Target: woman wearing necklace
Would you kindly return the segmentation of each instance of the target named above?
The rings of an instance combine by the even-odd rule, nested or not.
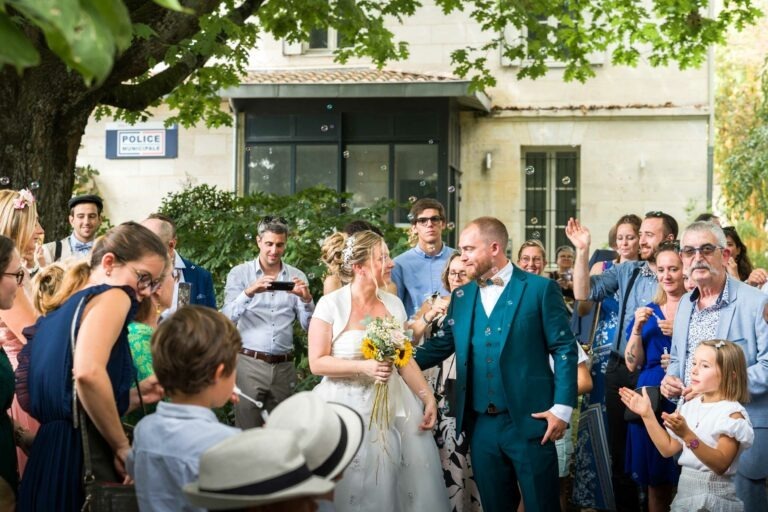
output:
[[[656,254],[657,274],[659,286],[653,302],[636,310],[634,319],[627,328],[628,341],[625,353],[626,364],[630,371],[643,368],[638,377],[637,387],[658,387],[666,372],[661,365],[662,355],[671,349],[672,327],[680,299],[685,293],[683,269],[676,242],[664,242],[659,247]],[[673,458],[665,458],[655,448],[642,421],[629,421],[627,439],[626,462],[625,469],[639,485],[648,488],[648,512],[665,511],[669,509],[679,477],[678,467]],[[676,406],[660,396],[662,402],[661,409],[667,412],[673,412]]]

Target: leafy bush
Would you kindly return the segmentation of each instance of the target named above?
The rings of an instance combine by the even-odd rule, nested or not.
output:
[[[338,192],[325,188],[312,188],[291,196],[281,196],[259,193],[242,196],[207,185],[200,185],[167,195],[163,200],[159,211],[173,218],[177,224],[180,253],[210,271],[213,275],[219,306],[223,301],[223,291],[227,275],[234,266],[257,257],[256,230],[260,219],[265,215],[282,216],[289,222],[290,230],[283,260],[306,273],[313,296],[317,302],[322,293],[322,282],[326,269],[320,261],[321,242],[330,234],[341,229],[352,220],[368,220],[381,229],[393,255],[408,249],[407,232],[384,221],[396,205],[393,201],[381,200],[372,207],[350,212],[341,207],[349,201],[351,194]],[[317,381],[308,371],[306,332],[297,326],[294,338],[297,367],[300,379],[299,389],[310,389]]]

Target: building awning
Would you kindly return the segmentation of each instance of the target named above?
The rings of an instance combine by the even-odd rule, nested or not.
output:
[[[490,112],[491,99],[484,92],[470,92],[470,81],[451,76],[433,75],[393,70],[370,68],[340,68],[273,70],[259,70],[249,72],[239,86],[223,90],[221,96],[233,100],[274,98],[279,99],[314,98],[403,98],[446,97],[455,98],[460,104],[468,109]]]

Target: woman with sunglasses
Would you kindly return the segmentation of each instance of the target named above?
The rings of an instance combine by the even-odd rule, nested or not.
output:
[[[139,405],[138,391],[131,388],[136,375],[127,338],[127,326],[135,313],[139,299],[147,297],[160,288],[168,263],[167,247],[149,230],[133,221],[115,227],[96,241],[89,260],[79,263],[68,270],[63,283],[53,298],[51,310],[35,324],[31,339],[20,355],[17,382],[21,401],[41,425],[34,442],[19,493],[19,509],[27,511],[79,511],[84,504],[82,427],[87,429],[91,451],[114,463],[100,465],[96,480],[120,482],[125,479],[125,462],[130,446],[119,417]],[[145,403],[157,402],[163,392],[153,376],[138,384]],[[76,418],[73,402],[83,414]],[[74,327],[74,350],[69,334]]]
[[[27,190],[16,191],[8,189],[0,191],[0,234],[13,240],[22,260],[22,265],[14,270],[17,282],[21,287],[29,282],[28,273],[24,269],[26,258],[33,258],[36,245],[36,234],[42,230],[39,226],[38,218],[34,196]],[[37,315],[26,293],[16,293],[11,308],[0,311],[0,343],[6,352],[14,370],[18,365],[17,357],[27,341],[21,330],[35,322]],[[39,424],[18,405],[18,400],[14,399],[11,409],[11,414],[17,429],[21,432],[32,434],[37,430]],[[17,453],[20,474],[23,474],[27,459],[26,455],[20,447]],[[3,276],[4,281],[10,280],[12,276]]]

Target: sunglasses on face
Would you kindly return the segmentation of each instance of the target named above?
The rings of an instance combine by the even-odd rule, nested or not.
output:
[[[165,277],[161,276],[156,279],[152,279],[151,274],[144,272],[139,271],[132,267],[131,267],[137,277],[137,284],[136,286],[137,290],[141,291],[149,289],[151,293],[155,292],[159,289],[164,278]]]
[[[6,276],[11,276],[15,277],[18,286],[22,285],[24,278],[25,275],[23,269],[19,269],[18,271],[14,273],[5,272],[1,275]]]
[[[441,216],[433,216],[431,217],[419,217],[415,219],[415,223],[417,223],[420,225],[424,226],[428,224],[430,222],[432,222],[432,224],[436,224],[443,221],[445,219]]]
[[[680,249],[681,256],[688,258],[692,258],[696,253],[700,253],[704,257],[710,256],[717,250],[723,248],[712,244],[704,244],[699,247],[685,246]]]

